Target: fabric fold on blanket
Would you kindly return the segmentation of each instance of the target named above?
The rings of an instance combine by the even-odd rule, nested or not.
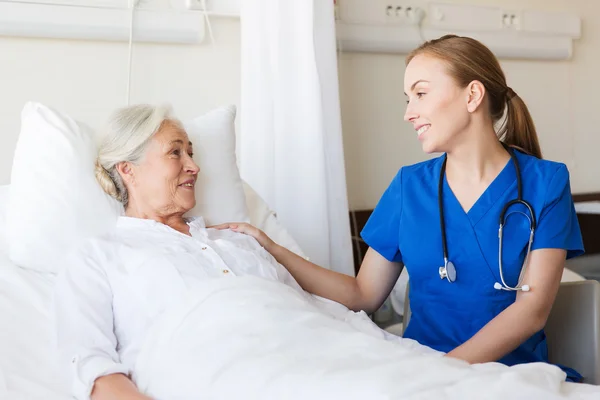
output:
[[[232,280],[208,280],[202,294],[188,294],[187,298],[157,320],[148,334],[134,369],[133,378],[142,391],[157,400],[202,399],[420,399],[521,399],[597,398],[598,393],[571,390],[565,398],[565,374],[557,367],[541,363],[507,367],[498,363],[474,365],[447,357],[413,341],[391,335],[380,329],[363,313],[355,313],[336,303],[301,293],[285,285],[254,277],[245,277]]]

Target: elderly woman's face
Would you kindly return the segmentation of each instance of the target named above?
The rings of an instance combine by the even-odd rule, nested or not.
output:
[[[195,185],[198,174],[199,168],[192,158],[193,154],[192,145],[185,131],[177,125],[171,122],[165,122],[161,128],[154,136],[148,145],[143,159],[138,165],[132,166],[133,183],[130,192],[133,198],[135,205],[149,211],[161,214],[180,213],[185,213],[194,207],[196,202],[195,195]]]

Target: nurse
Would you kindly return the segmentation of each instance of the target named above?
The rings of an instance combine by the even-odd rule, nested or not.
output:
[[[390,293],[404,266],[410,274],[410,300],[412,316],[403,336],[471,363],[499,361],[507,365],[548,361],[546,338],[543,330],[559,287],[565,260],[583,254],[582,239],[571,195],[568,169],[563,164],[542,159],[535,126],[524,102],[506,82],[505,76],[494,54],[481,43],[470,38],[448,35],[425,43],[408,55],[404,83],[407,105],[404,119],[412,125],[425,153],[444,153],[438,158],[401,168],[383,195],[361,234],[369,248],[356,278],[330,271],[309,262],[277,245],[260,230],[246,224],[234,224],[222,226],[252,235],[290,272],[305,290],[341,303],[353,310],[371,313],[378,309]],[[563,367],[571,381],[581,379],[576,371]]]

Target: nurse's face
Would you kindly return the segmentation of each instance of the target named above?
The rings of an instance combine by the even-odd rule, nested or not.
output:
[[[446,66],[443,61],[431,56],[422,54],[413,58],[407,66],[404,81],[404,90],[407,97],[407,106],[404,119],[412,124],[423,149],[426,153],[441,152],[447,152],[460,137],[460,133],[466,130],[470,120],[467,108],[467,89],[459,87],[456,82],[447,72]]]

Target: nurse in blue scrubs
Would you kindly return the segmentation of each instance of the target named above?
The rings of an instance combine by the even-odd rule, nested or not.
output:
[[[548,361],[546,337],[543,330],[559,287],[565,260],[583,253],[582,239],[570,191],[569,172],[564,164],[543,160],[534,124],[523,100],[507,85],[504,73],[492,52],[478,41],[466,37],[446,36],[426,43],[408,55],[404,83],[407,100],[405,120],[411,124],[425,153],[443,153],[438,158],[401,168],[383,195],[362,232],[362,237],[370,247],[356,278],[337,273],[315,265],[277,245],[262,232],[248,225],[236,224],[227,227],[252,235],[291,273],[305,290],[341,303],[356,311],[375,312],[389,295],[404,266],[410,274],[410,300],[412,316],[403,336],[471,363],[499,361],[507,365]],[[563,367],[571,381],[581,379],[576,371]]]

